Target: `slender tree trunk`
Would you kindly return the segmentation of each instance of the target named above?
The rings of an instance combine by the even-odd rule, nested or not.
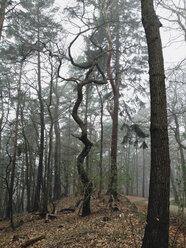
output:
[[[61,195],[61,186],[60,171],[61,155],[60,151],[61,147],[61,142],[59,126],[58,119],[54,124],[55,140],[55,144],[54,161],[54,194],[54,200],[56,200],[60,199]]]
[[[43,166],[44,148],[44,131],[45,127],[44,116],[44,106],[42,96],[41,76],[41,64],[40,45],[40,29],[38,26],[37,40],[38,38],[38,62],[37,60],[38,66],[38,92],[37,90],[39,102],[40,108],[40,136],[39,155],[39,162],[37,178],[37,182],[36,186],[34,203],[33,210],[35,211],[39,210],[40,206],[40,198],[41,188],[43,181]],[[38,24],[39,22],[39,13],[38,15]]]
[[[101,108],[100,125],[101,129],[100,138],[100,151],[99,168],[99,187],[98,196],[99,198],[103,189],[103,170],[102,166],[103,156],[103,132],[104,134],[103,125],[103,100],[100,92],[99,91],[97,85],[96,88],[97,86],[97,90],[100,100]]]
[[[27,208],[26,208],[29,213],[31,210],[31,181],[30,181],[31,179],[29,175],[30,168],[29,159],[29,143],[25,132],[24,123],[23,108],[21,108],[21,116],[22,128],[22,132],[24,140],[25,157],[26,169],[26,173],[25,177],[26,183],[25,181],[26,185],[27,202]]]
[[[108,46],[107,68],[107,73],[112,89],[114,98],[113,111],[111,114],[112,120],[112,128],[111,149],[111,162],[110,179],[108,187],[108,193],[114,196],[115,199],[117,199],[118,190],[117,169],[117,155],[118,133],[118,122],[119,102],[119,89],[121,81],[121,75],[119,61],[120,56],[119,53],[119,49],[120,45],[119,40],[119,17],[117,21],[116,34],[116,51],[115,72],[115,79],[114,81],[113,74],[111,64],[112,63],[113,49],[113,44],[111,34],[111,32],[108,20],[108,15],[107,11],[108,11],[107,7],[105,6],[103,10],[104,12],[104,18],[106,25],[106,31],[108,43],[109,47]]]
[[[61,154],[61,139],[60,135],[59,118],[59,98],[56,91],[55,92],[57,100],[56,99],[55,110],[55,115],[54,126],[55,140],[55,144],[54,161],[54,196],[54,200],[58,200],[61,196],[61,185],[60,172]],[[57,92],[57,87],[56,85],[56,90]]]
[[[49,138],[48,153],[48,157],[46,161],[46,175],[45,186],[45,190],[43,198],[43,212],[46,213],[47,211],[47,206],[50,201],[51,203],[52,197],[51,191],[52,185],[52,159],[53,141],[53,118],[50,109],[50,105],[49,108],[49,114],[51,121],[51,123],[49,133]]]
[[[3,129],[4,113],[4,106],[3,101],[2,86],[0,89],[0,113],[1,111],[0,120],[0,175],[3,175],[3,165],[2,161],[3,157],[2,154],[3,156],[2,149],[2,139]],[[1,186],[0,193],[0,203],[1,201],[0,208],[0,217],[1,215],[2,206],[3,200],[3,190]],[[2,185],[2,183],[3,179],[1,177],[0,179],[0,185]]]
[[[114,196],[115,200],[117,197],[118,191],[117,172],[117,152],[118,134],[118,119],[119,101],[119,91],[116,91],[114,95],[114,108],[112,122],[112,129],[111,148],[111,168],[110,175],[109,190],[108,190],[110,194]]]
[[[89,99],[90,93],[89,95],[90,88],[89,83],[86,87],[86,90],[85,95],[86,93],[85,101],[85,117],[84,122],[86,126],[86,127],[88,131],[88,113],[89,103]],[[86,160],[86,170],[88,176],[90,172],[89,163],[89,154],[88,154],[85,160]]]
[[[126,195],[129,195],[129,191],[131,187],[130,172],[130,163],[131,149],[131,145],[129,144],[126,157]]]
[[[47,107],[48,108],[48,112],[50,119],[49,139],[48,158],[46,164],[46,182],[43,202],[43,212],[46,213],[47,211],[47,207],[48,203],[52,201],[52,162],[53,144],[53,133],[54,121],[53,114],[51,110],[52,103],[53,99],[52,100],[53,86],[53,66],[51,63],[51,71],[50,90],[49,99],[49,103]]]
[[[31,210],[31,179],[29,175],[30,169],[29,159],[28,150],[28,144],[25,143],[25,147],[26,163],[26,185],[27,201],[27,206],[26,208],[29,213]],[[27,142],[26,139],[25,142]]]
[[[17,98],[17,104],[15,122],[14,138],[13,147],[13,151],[11,167],[11,173],[9,190],[9,194],[8,209],[8,214],[10,218],[11,224],[12,229],[14,229],[13,215],[13,200],[14,188],[15,172],[16,166],[17,146],[18,134],[19,116],[20,106],[21,98],[20,100],[21,87],[22,71],[23,65],[23,61],[20,66],[20,71],[18,83]]]
[[[0,41],[1,41],[3,26],[5,18],[5,12],[6,8],[7,0],[1,0],[0,7]]]
[[[145,150],[143,147],[143,173],[142,186],[142,197],[145,197],[145,175],[146,177],[145,168]]]
[[[174,197],[175,201],[178,202],[179,200],[179,198],[178,193],[176,188],[175,183],[174,177],[172,169],[170,171],[170,178],[172,186]]]
[[[179,148],[180,158],[182,174],[182,182],[183,192],[181,197],[180,197],[181,199],[181,203],[180,201],[182,208],[182,217],[184,217],[184,209],[186,202],[186,166],[184,152],[183,146],[181,144],[180,129],[178,119],[175,113],[174,115],[174,119],[176,127],[175,128],[175,138],[178,144]]]
[[[135,149],[135,154],[136,152],[135,157],[135,162],[136,176],[136,194],[138,197],[138,190],[139,184],[138,179],[139,175],[138,166],[138,144],[137,142]],[[137,140],[137,137],[136,138]]]
[[[0,106],[1,113],[0,120],[0,165],[1,163],[2,149],[2,136],[3,126],[4,112],[3,96],[2,92],[2,88],[0,88],[0,97],[1,101]]]
[[[150,180],[149,199],[147,221],[142,247],[145,248],[168,248],[169,238],[169,204],[170,182],[170,170],[169,147],[168,137],[167,118],[166,95],[164,66],[161,41],[159,29],[161,25],[155,12],[153,4],[153,0],[141,0],[142,14],[142,20],[146,35],[148,48],[149,62],[150,85],[151,105],[151,125],[150,129],[151,137],[151,167]]]

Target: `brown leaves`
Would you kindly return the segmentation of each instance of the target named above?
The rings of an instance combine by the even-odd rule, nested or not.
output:
[[[44,239],[36,241],[29,247],[46,248],[48,247],[53,248],[61,247],[66,248],[110,248],[127,248],[131,247],[136,248],[140,248],[144,232],[146,215],[145,208],[141,208],[141,212],[138,212],[131,203],[121,196],[118,205],[119,211],[115,212],[111,211],[109,207],[107,196],[103,196],[105,198],[100,200],[96,199],[92,199],[91,203],[92,213],[91,215],[83,218],[78,216],[78,209],[72,213],[62,213],[58,212],[56,219],[51,220],[47,223],[44,223],[43,219],[36,218],[30,214],[22,215],[16,219],[17,223],[22,218],[25,223],[19,227],[13,233],[9,227],[8,229],[9,222],[0,223],[3,228],[0,232],[0,248],[19,248],[29,240],[36,238],[45,233],[46,235]],[[174,248],[179,247],[183,247],[184,237],[180,230],[177,233],[177,227],[170,225],[170,242],[175,244]],[[75,205],[76,200],[73,197],[61,200],[57,206],[58,209],[71,208]]]

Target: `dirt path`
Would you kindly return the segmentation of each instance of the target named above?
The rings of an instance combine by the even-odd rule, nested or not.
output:
[[[135,203],[135,205],[140,206],[138,205],[147,206],[148,204],[148,198],[141,197],[131,196],[125,196],[133,203]],[[171,204],[170,207],[170,212],[173,214],[177,214],[178,212],[178,206]],[[186,218],[186,208],[184,208],[184,215]],[[173,198],[169,199],[172,200],[172,199]]]

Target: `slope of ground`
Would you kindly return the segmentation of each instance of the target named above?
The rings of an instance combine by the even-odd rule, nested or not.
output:
[[[79,216],[81,208],[81,204],[77,207],[76,207],[74,212],[70,212],[76,204],[77,200],[73,197],[64,198],[57,203],[58,212],[54,218],[48,221],[41,219],[39,215],[26,213],[15,216],[15,222],[18,227],[13,232],[9,226],[9,222],[5,221],[0,221],[0,248],[28,247],[28,242],[33,238],[41,239],[29,246],[29,247],[58,248],[64,247],[69,248],[73,247],[78,248],[94,248],[98,247],[103,248],[116,248],[123,247],[140,248],[141,246],[145,226],[146,210],[146,206],[141,205],[139,208],[127,198],[121,194],[119,198],[120,200],[117,204],[117,209],[109,207],[108,196],[104,195],[101,199],[93,198],[91,202],[92,211],[91,215],[83,218]],[[184,234],[175,226],[171,225],[170,229],[171,233],[170,238],[171,247],[175,247],[184,248]],[[70,208],[70,211],[59,211],[66,208]]]

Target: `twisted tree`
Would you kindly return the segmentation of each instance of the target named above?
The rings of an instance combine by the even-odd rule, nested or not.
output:
[[[84,198],[82,212],[82,216],[86,216],[90,214],[91,213],[90,206],[90,201],[92,190],[92,184],[83,165],[85,159],[89,153],[92,146],[92,142],[88,139],[87,134],[87,130],[86,125],[79,116],[78,113],[78,109],[83,99],[83,87],[88,84],[89,84],[93,81],[97,84],[104,84],[107,82],[106,80],[100,81],[89,79],[89,76],[95,66],[96,65],[92,65],[92,66],[88,71],[84,80],[80,81],[77,85],[77,98],[72,111],[72,115],[74,119],[79,126],[81,130],[81,136],[77,138],[83,142],[84,146],[82,152],[78,155],[77,160],[77,168],[79,176],[83,185],[84,191]]]
[[[101,56],[100,54],[91,61],[87,60],[86,62],[82,63],[78,63],[74,61],[71,51],[73,45],[81,35],[85,33],[91,29],[89,28],[79,32],[75,37],[70,44],[68,48],[68,53],[71,64],[77,68],[81,70],[86,71],[85,77],[81,79],[79,78],[70,78],[65,80],[69,81],[73,81],[77,83],[77,98],[74,105],[72,112],[72,116],[75,121],[78,125],[81,131],[81,136],[73,135],[73,136],[79,139],[84,145],[83,149],[77,158],[77,168],[80,179],[83,186],[84,195],[82,211],[82,217],[89,215],[91,212],[90,206],[90,202],[92,191],[92,183],[84,167],[84,160],[88,155],[93,145],[91,141],[89,140],[87,130],[87,123],[84,123],[80,116],[78,114],[78,110],[83,100],[83,87],[89,84],[94,83],[97,85],[102,85],[107,83],[107,80],[99,64],[99,59]],[[101,75],[102,79],[95,79],[95,73]],[[58,76],[63,79],[60,75],[60,71],[61,63],[58,70]]]

